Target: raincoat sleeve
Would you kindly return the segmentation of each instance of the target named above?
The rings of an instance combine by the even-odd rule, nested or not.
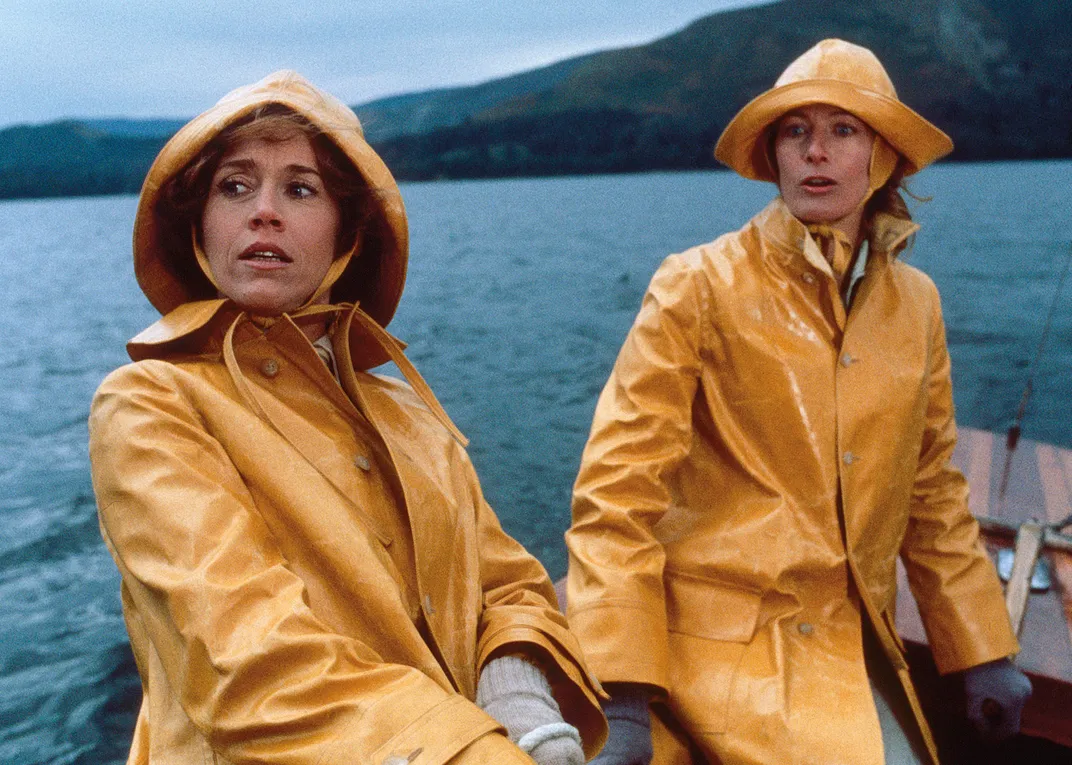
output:
[[[126,596],[135,607],[127,620],[152,643],[174,696],[212,748],[230,762],[297,765],[394,762],[396,756],[413,765],[492,762],[532,763],[502,735],[496,722],[463,696],[447,691],[415,668],[385,662],[367,644],[334,632],[311,611],[304,581],[291,569],[256,510],[251,495],[226,453],[158,361],[123,367],[104,381],[94,401],[90,419],[90,450],[103,535],[121,573]]]
[[[948,673],[1014,654],[1019,648],[1009,622],[1001,587],[994,567],[981,542],[978,525],[968,509],[968,487],[965,477],[950,463],[956,439],[951,378],[951,369],[937,289],[927,280],[933,305],[927,411],[907,530],[901,552],[912,592],[918,604],[939,671]]]
[[[503,531],[495,514],[484,500],[471,464],[469,468],[471,490],[477,500],[478,514],[477,523],[484,608],[479,629],[478,665],[481,669],[494,654],[513,653],[524,655],[537,663],[547,677],[564,720],[579,729],[586,757],[594,757],[606,740],[607,726],[598,701],[603,691],[589,673],[582,656],[581,648],[558,607],[553,585],[542,565],[515,540]]]
[[[693,252],[668,258],[656,273],[597,405],[589,440],[584,451],[573,497],[573,525],[566,535],[570,556],[568,583],[568,615],[597,677],[603,682],[645,683],[665,689],[668,684],[667,619],[663,584],[664,550],[652,531],[672,502],[667,479],[689,452],[692,435],[692,408],[701,369],[702,323],[710,299]]]

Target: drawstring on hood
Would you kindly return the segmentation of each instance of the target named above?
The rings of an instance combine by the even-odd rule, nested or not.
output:
[[[807,229],[819,246],[820,251],[827,257],[838,285],[842,285],[849,268],[855,248],[855,243],[850,241],[848,235],[839,228],[826,224],[808,224]]]
[[[843,285],[855,252],[857,243],[850,241],[849,236],[838,227],[823,223],[807,224],[807,229],[816,241],[821,252],[828,257],[835,278],[839,285]],[[873,140],[869,168],[869,184],[868,189],[852,212],[860,211],[879,189],[883,187],[893,174],[900,157],[881,136],[876,134]]]
[[[346,388],[348,380],[353,378],[355,368],[350,339],[355,328],[374,341],[386,354],[388,359],[397,366],[415,392],[439,421],[463,447],[468,445],[468,440],[454,424],[424,379],[404,354],[404,346],[356,305],[344,304],[328,305],[318,304],[308,306],[285,316],[297,322],[306,317],[341,315],[341,321],[335,332],[341,340],[334,346],[339,349],[341,358],[336,360],[341,377],[340,381]],[[234,336],[237,328],[250,318],[244,311],[231,322],[224,336],[223,345],[223,356],[225,365],[235,385],[246,404],[263,420],[271,422],[270,418],[258,401],[252,387],[243,373],[234,350]]]
[[[296,311],[299,311],[315,303],[324,295],[328,293],[332,287],[348,268],[350,261],[356,253],[360,245],[360,236],[351,249],[333,260],[319,286],[302,304]],[[192,232],[192,248],[196,261],[204,275],[219,292],[220,288],[207,257],[200,243],[196,226]],[[294,316],[294,312],[289,312],[289,315]]]

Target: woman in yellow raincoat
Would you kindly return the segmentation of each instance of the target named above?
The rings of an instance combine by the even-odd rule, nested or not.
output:
[[[159,153],[142,190],[134,231],[135,275],[162,318],[127,345],[134,362],[109,375],[91,406],[90,448],[102,533],[121,573],[124,614],[145,693],[128,762],[157,765],[208,763],[423,765],[489,763],[579,764],[598,749],[606,732],[595,690],[540,564],[504,533],[484,500],[460,435],[392,336],[385,331],[401,296],[407,263],[407,223],[396,183],[364,139],[354,112],[294,73],[281,72],[232,93],[184,127]],[[366,371],[389,360],[402,369],[406,382]]]
[[[896,558],[903,558],[941,672],[963,672],[970,716],[984,733],[1000,737],[1014,732],[1031,685],[1008,659],[1018,648],[1003,605],[1002,589],[966,505],[966,481],[949,463],[955,440],[950,370],[938,295],[929,278],[897,258],[916,228],[898,191],[902,179],[952,150],[947,136],[899,101],[884,68],[869,50],[838,40],[825,40],[792,63],[772,88],[744,107],[726,128],[715,156],[744,177],[775,182],[781,194],[739,231],[667,259],[657,271],[599,402],[574,492],[568,585],[569,619],[598,678],[609,691],[610,738],[597,763],[624,764],[655,762],[859,764],[930,762],[938,757],[911,682],[894,622]],[[983,715],[985,699],[996,701],[1000,714]]]

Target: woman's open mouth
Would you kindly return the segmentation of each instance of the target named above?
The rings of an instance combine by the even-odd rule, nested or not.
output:
[[[806,188],[819,190],[823,189],[830,188],[836,185],[836,182],[829,178],[822,176],[809,176],[802,181],[800,184]]]
[[[282,264],[294,262],[292,258],[280,249],[272,246],[257,244],[248,248],[239,256],[239,260],[266,264],[275,263]]]

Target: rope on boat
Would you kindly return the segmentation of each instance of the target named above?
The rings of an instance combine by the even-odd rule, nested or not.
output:
[[[1006,454],[999,491],[999,506],[1003,506],[1010,475],[1012,457],[1020,438],[1022,422],[1025,416],[1029,400],[1033,390],[1033,380],[1050,332],[1061,292],[1072,263],[1072,243],[1070,243],[1068,256],[1056,288],[1038,346],[1029,368],[1028,376],[1014,421],[1008,430],[1006,446]],[[1060,523],[1059,528],[1072,523],[1072,515]]]

